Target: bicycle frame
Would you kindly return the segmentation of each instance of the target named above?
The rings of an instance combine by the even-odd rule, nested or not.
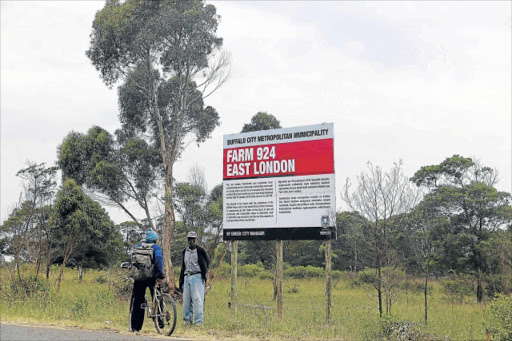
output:
[[[157,315],[157,310],[158,312],[157,305],[156,307],[158,299],[161,295],[160,282],[155,282],[154,288],[152,301],[151,305],[146,305],[146,310],[148,319],[149,318],[155,318]]]

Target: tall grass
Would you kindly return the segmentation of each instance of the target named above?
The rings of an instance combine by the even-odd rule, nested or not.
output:
[[[227,308],[230,297],[230,279],[218,278],[205,299],[205,320],[203,328],[185,328],[182,321],[182,307],[178,305],[178,325],[174,335],[180,336],[195,335],[202,337],[238,337],[245,338],[310,340],[325,339],[348,340],[373,340],[380,337],[380,322],[376,297],[372,296],[373,292],[356,285],[346,276],[335,281],[332,290],[332,317],[329,325],[325,320],[324,282],[322,278],[298,279],[286,278],[284,285],[284,317],[279,319],[274,309],[272,280],[267,279],[240,277],[238,284],[238,299],[241,304],[236,312]],[[0,313],[4,321],[15,321],[49,323],[93,329],[106,328],[121,331],[128,331],[128,295],[119,298],[108,286],[108,276],[106,272],[89,270],[82,281],[78,281],[76,270],[66,269],[60,293],[56,295],[51,278],[49,292],[45,294],[35,294],[27,298],[0,299]],[[392,310],[394,319],[410,321],[423,333],[436,336],[441,340],[446,336],[451,340],[478,340],[485,339],[486,304],[477,304],[473,294],[462,296],[456,301],[448,295],[441,282],[434,282],[431,289],[428,326],[423,323],[423,294],[413,283],[407,291],[402,291]],[[149,334],[156,334],[152,321],[146,319],[143,332]],[[6,268],[0,270],[4,289],[9,277]]]

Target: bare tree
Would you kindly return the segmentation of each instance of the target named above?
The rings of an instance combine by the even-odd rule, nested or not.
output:
[[[341,197],[352,210],[356,211],[370,222],[372,240],[370,241],[374,252],[375,272],[374,276],[367,276],[374,279],[371,283],[377,292],[380,317],[383,312],[382,298],[383,294],[383,268],[390,264],[389,253],[389,244],[390,232],[402,224],[401,215],[410,211],[420,199],[420,192],[412,186],[408,178],[403,174],[402,161],[394,164],[390,171],[386,172],[378,166],[374,167],[372,163],[368,162],[368,172],[362,172],[357,178],[357,187],[352,191],[350,180],[347,178]]]

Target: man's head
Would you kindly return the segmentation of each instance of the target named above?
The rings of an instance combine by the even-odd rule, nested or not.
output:
[[[188,243],[190,249],[195,249],[196,247],[196,245],[197,233],[193,231],[189,231],[187,235]]]
[[[156,242],[158,238],[158,234],[150,228],[145,232],[146,243],[147,242],[155,243]]]

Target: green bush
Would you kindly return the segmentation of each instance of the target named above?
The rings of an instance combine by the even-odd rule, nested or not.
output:
[[[490,304],[488,315],[486,322],[490,333],[494,339],[499,340],[512,340],[512,295],[506,295],[498,294],[494,300]]]
[[[103,284],[107,282],[107,277],[103,275],[100,275],[95,279],[96,283]]]
[[[472,282],[468,281],[462,277],[454,280],[449,280],[444,282],[443,285],[445,295],[451,300],[452,304],[456,303],[462,303],[465,297],[472,294],[474,288]]]
[[[331,274],[332,278],[332,279],[337,280],[345,279],[345,275],[342,271],[338,270],[333,270]]]
[[[316,278],[325,276],[325,272],[323,268],[319,268],[308,265],[309,266],[303,267],[305,266],[299,266],[291,267],[285,270],[284,271],[284,276],[292,278],[300,279],[309,278]]]
[[[230,278],[231,276],[231,265],[226,263],[223,263],[220,268],[217,274],[217,277],[220,278]]]
[[[50,285],[45,279],[37,278],[33,275],[28,275],[30,276],[13,277],[10,283],[10,291],[14,298],[19,299],[26,299],[34,296],[35,295],[48,296],[50,291]]]
[[[422,333],[417,327],[416,323],[408,321],[395,319],[390,316],[384,316],[379,323],[379,329],[377,335],[373,335],[372,339],[390,340],[395,341],[430,341],[439,340],[439,338],[437,337]]]
[[[488,297],[494,297],[498,294],[506,292],[505,291],[503,276],[500,274],[494,274],[490,275],[487,275],[485,279],[487,284],[486,289],[485,287],[485,292]]]
[[[260,272],[264,271],[264,269],[262,265],[258,264],[247,264],[240,267],[239,266],[238,273],[239,275],[245,277],[257,277]]]
[[[263,271],[258,274],[258,278],[262,280],[273,280],[274,276],[274,274],[272,272],[268,271]]]

